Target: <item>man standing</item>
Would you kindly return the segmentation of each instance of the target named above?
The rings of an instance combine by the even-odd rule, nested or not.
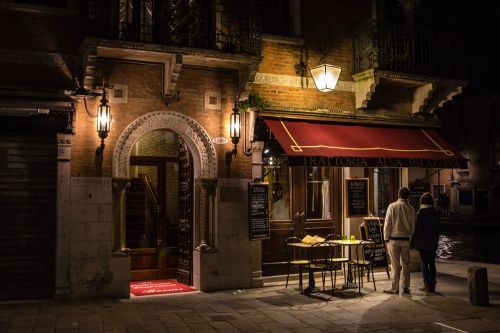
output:
[[[384,237],[391,263],[392,283],[392,288],[384,290],[385,293],[395,294],[399,294],[399,285],[401,270],[402,272],[402,278],[403,292],[408,294],[411,292],[409,288],[410,284],[410,271],[409,267],[410,261],[410,240],[415,228],[416,214],[414,209],[408,202],[410,191],[405,187],[399,189],[398,194],[398,200],[390,204],[387,209],[384,226]]]

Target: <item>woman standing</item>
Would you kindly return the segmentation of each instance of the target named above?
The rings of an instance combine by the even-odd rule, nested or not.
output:
[[[420,197],[420,208],[417,214],[416,224],[414,234],[412,238],[412,246],[420,253],[424,287],[420,289],[422,291],[435,292],[436,276],[436,268],[435,263],[436,251],[438,247],[440,219],[434,207],[434,202],[432,196],[427,192]]]

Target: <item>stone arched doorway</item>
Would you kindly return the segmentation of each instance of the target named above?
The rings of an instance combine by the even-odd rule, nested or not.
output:
[[[193,155],[195,166],[195,178],[215,178],[217,169],[215,149],[207,132],[193,119],[185,115],[175,112],[162,112],[158,111],[145,114],[134,121],[125,129],[118,140],[114,150],[113,159],[113,178],[127,178],[129,175],[129,161],[131,150],[135,142],[144,134],[159,129],[167,129],[177,133],[187,144]]]
[[[193,211],[199,213],[193,216],[194,226],[193,243],[199,251],[211,250],[208,232],[208,225],[212,223],[212,216],[209,212],[213,212],[214,198],[216,183],[216,153],[208,134],[194,119],[176,112],[162,112],[158,111],[145,114],[132,122],[121,134],[114,149],[113,160],[114,211],[114,230],[113,247],[115,252],[127,253],[128,249],[125,240],[125,191],[130,181],[130,157],[135,143],[146,134],[159,130],[168,130],[177,134],[189,149],[193,162],[193,176],[195,186],[199,186],[199,191],[193,191],[200,194],[193,196]]]

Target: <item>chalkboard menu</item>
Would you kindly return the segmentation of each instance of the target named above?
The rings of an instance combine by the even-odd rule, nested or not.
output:
[[[387,252],[385,247],[375,247],[372,249],[366,249],[365,252],[365,258],[369,256],[372,256],[372,261],[374,269],[375,268],[388,268]]]
[[[345,180],[345,198],[346,202],[345,207],[345,213],[346,217],[367,216],[369,212],[368,209],[368,200],[369,196],[368,183],[369,185],[368,178],[349,178]]]
[[[412,183],[414,184],[410,184],[410,195],[409,202],[412,207],[416,210],[417,212],[420,206],[420,198],[423,193],[428,192],[429,192],[430,188],[430,184],[428,183]]]
[[[248,183],[248,199],[249,207],[248,205],[249,223],[249,234],[250,240],[266,239],[270,238],[269,220],[268,199],[268,183]]]
[[[371,239],[378,245],[384,245],[383,236],[383,232],[379,217],[368,217],[364,218],[364,222],[363,222],[361,231],[362,239],[365,240]]]
[[[384,241],[382,224],[380,222],[380,218],[376,217],[365,217],[363,222],[360,227],[360,233],[363,240],[371,239],[375,244],[372,248],[365,248],[365,258],[372,258],[374,268],[384,268],[388,269],[388,265],[387,252]]]

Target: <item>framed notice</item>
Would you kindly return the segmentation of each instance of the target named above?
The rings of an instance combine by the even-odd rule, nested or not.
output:
[[[369,210],[368,206],[369,202],[369,178],[346,178],[345,181],[345,217],[356,217],[365,216],[369,215]]]
[[[249,236],[250,240],[269,239],[270,237],[268,199],[268,193],[269,187],[268,183],[248,183],[248,208],[249,230]]]
[[[428,192],[429,192],[430,188],[430,184],[428,183],[412,183],[414,184],[410,184],[410,194],[409,203],[417,212],[420,207],[420,198],[423,193]]]

